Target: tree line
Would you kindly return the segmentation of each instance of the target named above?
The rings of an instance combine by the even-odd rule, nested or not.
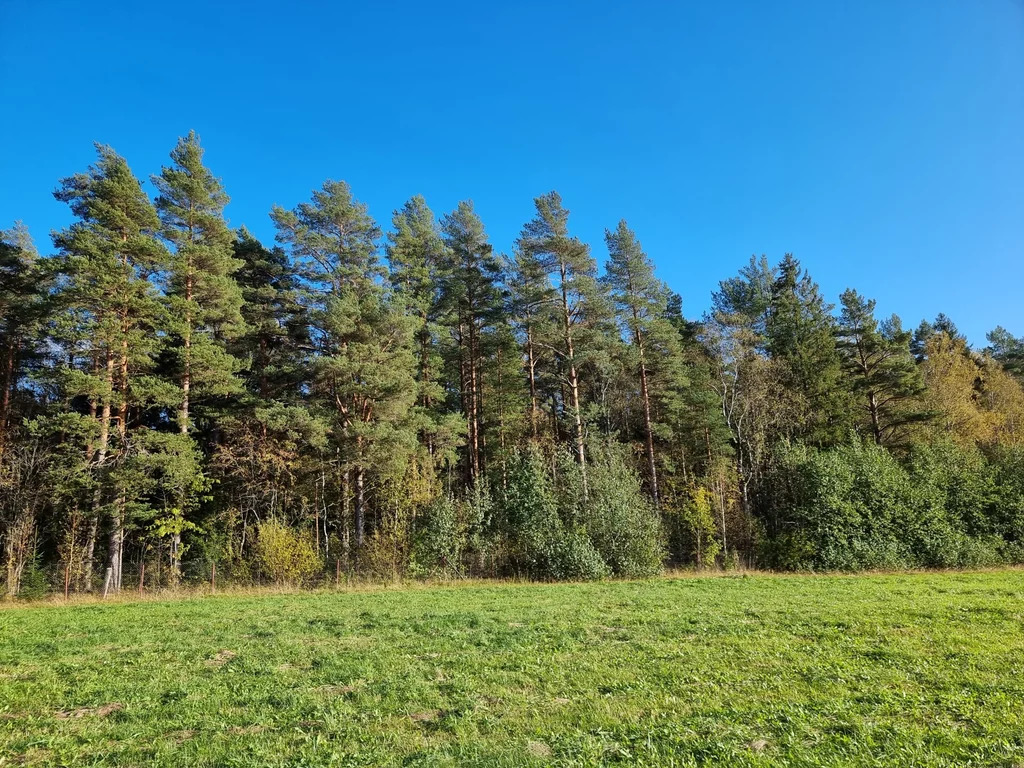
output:
[[[0,534],[7,596],[167,587],[207,579],[320,583],[344,577],[493,576],[570,579],[649,575],[666,565],[824,569],[974,565],[1024,561],[1024,341],[997,327],[984,350],[973,349],[946,315],[909,331],[897,316],[879,318],[873,301],[850,288],[833,307],[794,256],[754,258],[714,291],[711,311],[688,320],[625,220],[606,230],[600,258],[572,232],[569,213],[556,191],[540,196],[509,253],[496,252],[470,200],[438,218],[418,195],[395,211],[385,232],[343,181],[328,181],[292,208],[273,207],[274,244],[264,243],[223,218],[228,196],[191,132],[151,181],[158,195],[151,200],[123,157],[104,145],[88,170],[60,180],[54,196],[69,206],[74,223],[52,235],[53,253],[42,257],[20,223],[0,237]]]

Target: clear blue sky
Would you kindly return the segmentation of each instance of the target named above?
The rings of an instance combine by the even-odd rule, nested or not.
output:
[[[692,318],[707,309],[711,290],[755,253],[777,258],[792,250],[834,301],[847,285],[878,299],[880,313],[898,312],[909,326],[945,310],[977,345],[996,323],[1024,335],[1024,0],[945,0],[447,3],[399,2],[173,3],[0,0],[0,105],[0,227],[20,218],[29,225],[41,249],[50,250],[49,231],[70,221],[67,210],[50,196],[59,178],[85,168],[93,159],[92,141],[112,144],[143,178],[158,170],[179,135],[196,128],[231,197],[229,219],[271,241],[268,211],[274,202],[291,208],[327,178],[346,179],[382,225],[407,197],[421,192],[437,214],[452,209],[461,198],[473,198],[498,250],[506,250],[531,212],[533,196],[557,188],[572,211],[571,225],[604,261],[603,231],[625,216]]]

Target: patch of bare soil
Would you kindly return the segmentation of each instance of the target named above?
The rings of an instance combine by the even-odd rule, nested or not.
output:
[[[66,710],[58,711],[54,716],[59,719],[73,719],[96,716],[97,717],[104,717],[109,715],[124,708],[122,703],[113,702],[96,707],[86,707],[73,710]]]

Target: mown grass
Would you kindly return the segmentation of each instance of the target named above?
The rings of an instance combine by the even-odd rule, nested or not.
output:
[[[801,577],[678,578],[579,585],[503,585],[242,597],[218,596],[177,601],[29,607],[0,611],[0,765],[285,766],[657,765],[930,766],[1024,766],[1024,571],[982,573]]]

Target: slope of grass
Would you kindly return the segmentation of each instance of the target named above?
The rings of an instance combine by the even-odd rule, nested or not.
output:
[[[579,585],[504,585],[256,597],[221,597],[133,604],[25,607],[0,612],[0,765],[274,766],[765,765],[824,766],[1024,766],[1024,572],[987,573],[800,577],[689,578]]]

